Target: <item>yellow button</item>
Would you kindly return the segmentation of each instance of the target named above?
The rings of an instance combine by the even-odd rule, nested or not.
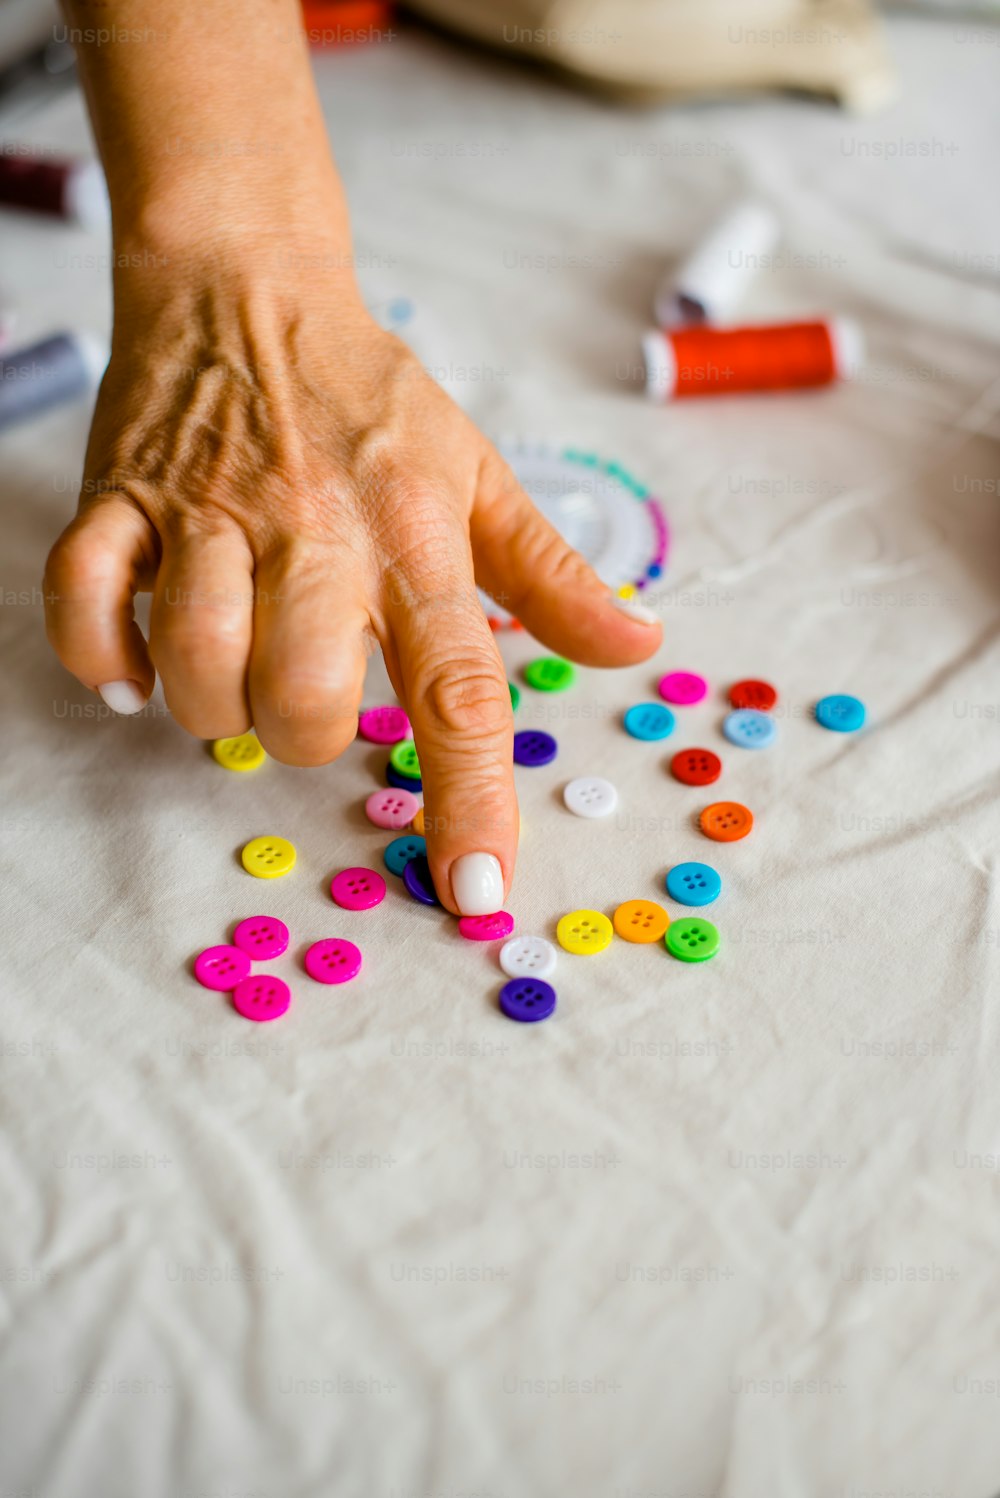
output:
[[[600,951],[607,947],[613,938],[612,924],[603,913],[584,909],[569,913],[561,918],[556,929],[557,940],[564,949],[577,955],[589,955]]]
[[[415,833],[419,835],[424,835],[425,829],[425,815],[423,806],[421,806],[412,820],[411,825]]]
[[[255,769],[266,760],[267,756],[255,734],[248,733],[235,737],[225,738],[214,741],[212,750],[214,757],[219,764],[230,770],[243,772]]]
[[[241,857],[244,868],[254,876],[267,879],[276,878],[288,873],[294,867],[296,860],[296,849],[290,842],[282,838],[273,836],[264,836],[253,839],[243,848]]]
[[[641,899],[635,899],[623,903],[614,911],[613,922],[615,932],[624,939],[636,943],[651,943],[659,941],[665,935],[670,919],[668,914],[657,902]]]

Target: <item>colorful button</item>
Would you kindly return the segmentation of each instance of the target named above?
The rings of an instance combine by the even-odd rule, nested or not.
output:
[[[815,716],[821,726],[833,731],[846,733],[859,730],[864,724],[866,716],[865,705],[858,699],[850,695],[834,694],[822,698],[815,706]]]
[[[416,834],[423,836],[425,833],[425,812],[422,805],[415,814],[411,823],[412,829]]]
[[[712,923],[698,917],[683,917],[672,922],[667,932],[665,942],[667,949],[674,957],[686,962],[700,962],[708,960],[718,952],[720,943],[719,932]]]
[[[515,764],[527,767],[538,767],[550,763],[556,756],[558,747],[555,739],[547,733],[537,730],[525,730],[515,734],[513,741]]]
[[[626,901],[616,909],[613,916],[614,931],[626,940],[635,943],[650,943],[661,940],[671,921],[668,914],[657,902],[641,899]]]
[[[514,683],[508,682],[512,711],[517,711],[520,701],[520,690]]]
[[[535,690],[549,692],[555,692],[567,689],[574,682],[575,674],[573,666],[566,660],[553,656],[539,658],[527,664],[524,669],[524,677],[527,684]]]
[[[539,978],[547,978],[555,969],[557,962],[556,949],[546,939],[536,936],[523,936],[513,938],[502,947],[499,954],[499,963],[504,972],[511,977],[533,976]]]
[[[775,720],[765,712],[754,709],[736,709],[727,715],[722,726],[723,735],[732,743],[745,749],[760,749],[768,747],[775,739],[777,732]]]
[[[612,922],[601,912],[583,909],[571,912],[563,916],[558,923],[556,931],[557,940],[564,949],[577,955],[590,955],[603,950],[609,945],[613,937]]]
[[[244,978],[233,991],[233,1002],[236,1009],[243,1017],[256,1022],[265,1022],[279,1018],[289,1009],[292,995],[288,986],[282,979],[266,974],[258,974]]]
[[[423,836],[411,834],[393,839],[384,850],[383,857],[386,866],[393,874],[402,877],[407,863],[417,856],[426,856],[426,841]]]
[[[267,759],[267,754],[254,733],[248,733],[234,737],[215,740],[212,747],[212,754],[218,763],[229,770],[241,772],[250,771],[258,767]]]
[[[729,698],[731,706],[736,709],[753,709],[763,712],[769,712],[774,708],[778,695],[775,689],[765,681],[747,678],[736,683],[729,689]]]
[[[390,788],[373,792],[365,801],[365,811],[368,818],[374,825],[384,829],[399,830],[409,825],[420,808],[420,804],[415,794],[405,789]]]
[[[659,693],[664,700],[675,705],[687,706],[696,704],[704,698],[708,689],[707,683],[704,678],[696,674],[685,672],[671,672],[662,677],[658,684]]]
[[[563,797],[566,807],[577,816],[591,819],[607,816],[613,812],[618,802],[617,790],[612,783],[600,777],[580,777],[569,782],[564,788]]]
[[[709,865],[698,862],[686,862],[672,867],[666,878],[666,890],[671,899],[681,904],[689,906],[703,906],[713,902],[721,894],[722,882],[716,870]]]
[[[749,809],[740,803],[730,802],[712,803],[702,811],[699,820],[700,829],[707,837],[720,842],[731,842],[746,837],[753,827],[753,816]]]
[[[296,849],[292,844],[283,838],[272,836],[262,836],[252,840],[242,849],[241,858],[244,868],[256,877],[270,879],[285,875],[294,867],[296,860]]]
[[[407,739],[394,745],[390,753],[390,763],[398,773],[411,779],[418,779],[422,777],[416,748],[412,739]]]
[[[289,931],[286,925],[276,918],[267,916],[254,916],[241,921],[233,933],[233,944],[254,960],[263,961],[278,957],[286,951],[289,943]]]
[[[401,773],[391,764],[386,765],[386,782],[389,787],[408,790],[415,795],[422,793],[422,780]]]
[[[645,741],[652,741],[664,739],[673,732],[676,720],[673,713],[664,704],[648,703],[631,706],[624,715],[624,728],[634,738]]]
[[[250,958],[247,953],[234,945],[217,945],[202,951],[194,961],[194,975],[198,982],[208,989],[221,992],[233,990],[250,972]]]
[[[309,948],[304,959],[305,970],[314,980],[324,984],[339,984],[352,980],[360,972],[362,965],[362,955],[360,949],[352,942],[339,938],[319,940]]]
[[[358,733],[367,741],[378,744],[393,744],[410,736],[411,728],[408,717],[404,710],[397,706],[380,706],[363,711],[360,715],[358,725]]]
[[[531,1023],[543,1020],[550,1016],[556,1008],[556,992],[549,984],[537,978],[516,978],[506,984],[501,991],[499,1001],[502,1012],[509,1018],[521,1023]]]
[[[423,855],[418,855],[406,863],[403,873],[403,882],[410,895],[420,903],[430,906],[440,905],[431,876],[427,858]]]
[[[507,912],[501,911],[493,914],[478,916],[466,916],[459,919],[458,927],[460,934],[466,939],[484,942],[502,940],[510,935],[514,927],[513,917]]]
[[[339,872],[331,881],[331,896],[336,904],[347,910],[359,911],[373,908],[382,902],[386,894],[386,883],[379,873],[363,867],[351,867]]]
[[[722,762],[714,752],[701,748],[691,748],[679,751],[673,757],[670,764],[670,770],[675,779],[685,784],[698,786],[713,783],[721,776]]]

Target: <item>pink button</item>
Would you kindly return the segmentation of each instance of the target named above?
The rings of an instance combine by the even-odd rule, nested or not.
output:
[[[392,744],[411,736],[411,726],[407,715],[403,709],[397,706],[380,706],[363,711],[359,718],[358,730],[361,736],[370,742],[381,744]]]
[[[357,945],[342,939],[334,938],[322,940],[313,944],[306,953],[304,961],[305,971],[315,980],[324,984],[340,984],[353,979],[361,971],[362,955]]]
[[[202,951],[196,959],[194,965],[194,975],[199,983],[213,991],[229,991],[235,989],[239,982],[244,979],[250,971],[250,957],[236,946],[218,945]]]
[[[247,976],[237,985],[233,993],[233,1005],[241,1015],[255,1022],[261,1022],[277,1019],[288,1010],[291,999],[289,987],[282,979],[266,974]]]
[[[378,873],[363,867],[354,867],[343,870],[331,882],[331,894],[334,901],[343,908],[354,911],[370,909],[381,903],[386,894],[386,883]]]
[[[233,944],[253,960],[262,961],[277,957],[286,951],[289,943],[289,932],[287,926],[276,918],[265,916],[254,916],[241,921],[233,933]]]
[[[390,788],[372,793],[365,802],[366,815],[372,823],[380,828],[398,830],[408,826],[420,808],[421,804],[416,795],[408,791]]]
[[[514,918],[504,910],[495,913],[481,916],[468,916],[460,918],[458,928],[461,935],[468,939],[476,941],[491,941],[503,939],[510,935],[514,928]]]
[[[662,677],[658,684],[659,693],[664,700],[675,705],[692,705],[702,700],[707,693],[708,685],[704,678],[696,674],[685,672],[671,672]]]

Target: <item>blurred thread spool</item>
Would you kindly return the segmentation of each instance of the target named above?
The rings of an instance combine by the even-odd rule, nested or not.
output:
[[[676,269],[663,277],[655,294],[654,313],[657,326],[666,329],[727,322],[749,284],[767,261],[779,239],[780,231],[776,215],[761,203],[746,201],[736,205],[716,221],[706,236],[687,259]]]
[[[656,402],[695,397],[820,387],[854,375],[863,361],[863,339],[859,328],[850,320],[838,317],[827,320],[723,330],[692,328],[648,332],[643,338],[647,396]]]
[[[66,333],[55,335],[28,347],[12,351],[0,359],[0,430],[49,409],[92,392],[107,362],[107,351],[97,339],[85,334]]]
[[[103,170],[97,161],[42,158],[36,155],[0,152],[0,205],[48,214],[66,219],[88,229],[100,227],[109,221],[110,211]]]

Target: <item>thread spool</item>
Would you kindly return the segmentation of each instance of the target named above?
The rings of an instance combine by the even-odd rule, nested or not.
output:
[[[663,278],[657,289],[654,303],[655,321],[660,328],[669,328],[727,322],[748,286],[779,239],[780,229],[776,215],[762,204],[748,201],[736,205],[717,220],[705,238],[682,264]]]
[[[13,425],[32,416],[92,391],[107,362],[107,351],[98,340],[85,334],[68,333],[55,335],[26,348],[12,351],[0,359],[0,429]]]
[[[0,152],[0,204],[63,218],[87,228],[96,228],[106,224],[109,218],[108,196],[103,172],[99,162],[92,160],[60,160]]]
[[[647,396],[657,402],[694,397],[820,387],[852,376],[863,362],[863,339],[859,328],[850,320],[838,317],[824,320],[720,330],[700,327],[648,332],[643,339]]]

